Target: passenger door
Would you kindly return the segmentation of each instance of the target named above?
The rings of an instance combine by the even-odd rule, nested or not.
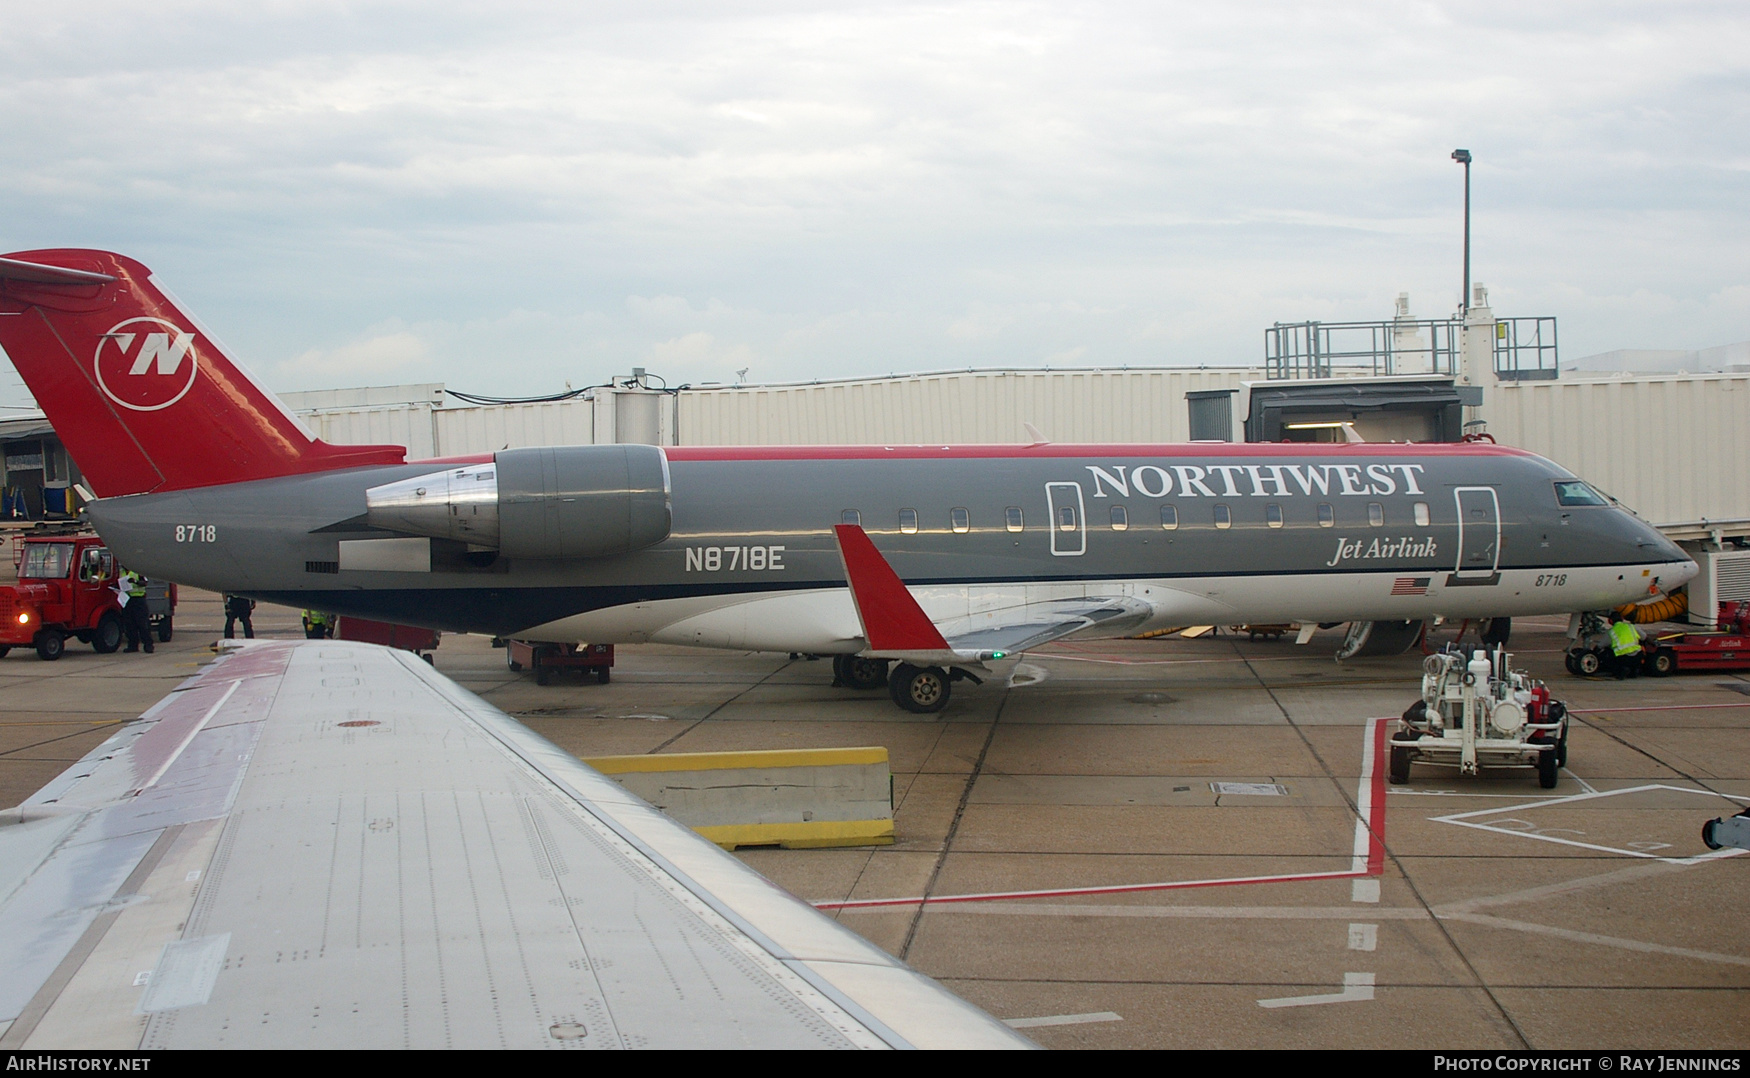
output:
[[[1048,507],[1051,553],[1055,556],[1080,556],[1086,553],[1086,525],[1083,492],[1078,482],[1052,482],[1045,485]]]
[[[1459,487],[1454,490],[1459,520],[1459,539],[1453,583],[1492,584],[1497,582],[1502,533],[1498,497],[1494,487]]]

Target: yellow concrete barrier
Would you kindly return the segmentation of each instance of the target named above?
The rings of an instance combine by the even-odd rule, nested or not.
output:
[[[883,747],[660,754],[583,758],[583,762],[607,775],[684,824],[723,847],[775,845],[785,848],[880,845],[894,842],[891,776],[888,751]]]

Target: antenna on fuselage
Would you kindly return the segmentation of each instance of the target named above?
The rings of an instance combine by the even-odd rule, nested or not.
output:
[[[1031,444],[1036,445],[1050,444],[1050,439],[1041,431],[1036,426],[1029,422],[1023,422],[1023,427],[1025,432],[1031,440]]]

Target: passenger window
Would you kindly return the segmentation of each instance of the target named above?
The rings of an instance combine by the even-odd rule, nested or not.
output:
[[[1413,506],[1414,521],[1416,525],[1425,527],[1430,524],[1430,513],[1428,504],[1424,502],[1416,502]]]
[[[1217,503],[1214,507],[1214,521],[1216,529],[1227,529],[1231,527],[1232,520],[1229,506]]]
[[[1332,506],[1327,503],[1320,503],[1317,508],[1317,517],[1319,526],[1329,528],[1334,526],[1334,511]]]
[[[1178,516],[1175,505],[1161,505],[1161,525],[1164,530],[1176,530],[1178,526]]]
[[[846,509],[841,511],[841,524],[861,526],[860,512],[855,509]]]
[[[1274,528],[1281,528],[1283,525],[1283,513],[1280,505],[1276,504],[1270,504],[1266,506],[1266,521],[1269,527]]]
[[[953,507],[950,512],[950,519],[952,531],[956,533],[967,533],[970,529],[970,517],[969,510],[964,507]]]
[[[1368,516],[1370,525],[1376,527],[1384,526],[1385,518],[1383,507],[1381,503],[1373,502],[1368,503]]]
[[[1023,510],[1019,507],[1010,506],[1006,510],[1006,527],[1009,532],[1019,532],[1023,530]]]
[[[918,529],[918,516],[915,508],[901,508],[899,512],[899,523],[900,531],[905,534],[915,534]]]
[[[1076,531],[1077,526],[1076,520],[1077,516],[1075,506],[1064,506],[1059,509],[1059,529],[1066,532]]]
[[[1128,529],[1127,508],[1121,505],[1112,505],[1110,509],[1110,525],[1113,530],[1122,531]]]

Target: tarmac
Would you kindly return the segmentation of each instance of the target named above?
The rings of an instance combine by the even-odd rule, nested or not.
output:
[[[444,636],[435,667],[577,755],[881,745],[892,755],[898,842],[874,849],[746,850],[737,855],[771,879],[1050,1048],[1743,1048],[1750,1044],[1750,927],[1734,913],[1750,882],[1750,859],[1709,854],[1699,837],[1702,822],[1750,804],[1750,676],[1712,672],[1622,682],[1573,678],[1561,666],[1566,618],[1516,619],[1510,652],[1575,712],[1568,763],[1555,790],[1541,790],[1529,768],[1471,778],[1419,763],[1407,787],[1386,784],[1375,719],[1398,715],[1419,693],[1421,654],[1333,663],[1339,628],[1300,646],[1233,635],[1059,644],[1026,656],[1046,676],[1029,687],[961,682],[943,714],[919,717],[897,709],[884,693],[832,688],[828,661],[655,646],[621,647],[610,685],[564,677],[543,688],[480,637]],[[0,662],[0,804],[15,805],[207,662],[223,621],[217,595],[184,590],[173,640],[146,654],[100,656],[76,643],[54,664],[18,648]],[[254,619],[259,636],[300,637],[296,611],[261,606]]]

